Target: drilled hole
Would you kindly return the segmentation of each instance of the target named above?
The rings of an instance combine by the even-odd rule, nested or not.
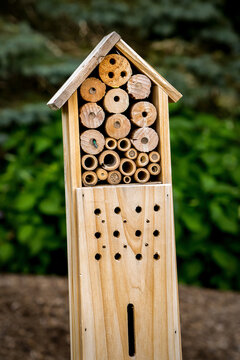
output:
[[[93,87],[89,89],[89,93],[91,94],[95,94],[96,93],[96,89]]]
[[[142,258],[142,254],[138,253],[140,254],[136,254],[136,258],[137,260],[141,260]]]
[[[155,260],[159,260],[160,259],[160,255],[157,253],[156,252],[153,256],[153,257]]]
[[[128,141],[127,141],[123,139],[123,140],[120,141],[119,144],[121,148],[122,150],[123,148],[123,150],[127,148],[129,144]]]
[[[142,114],[143,117],[146,117],[148,113],[145,111],[143,111]]]
[[[101,211],[100,208],[96,208],[94,211],[95,216],[96,215],[100,215]]]
[[[117,129],[121,127],[121,123],[119,121],[115,121],[114,124],[114,128],[116,128]]]
[[[109,72],[108,75],[109,78],[113,78],[114,77],[114,73],[113,72]]]
[[[90,157],[89,157],[85,158],[85,159],[84,163],[87,168],[89,168],[93,167],[95,163],[94,158]]]
[[[114,100],[115,102],[119,102],[120,98],[119,96],[114,96]]]
[[[95,259],[99,261],[101,258],[101,254],[97,253],[95,256]]]
[[[118,214],[121,212],[121,211],[120,207],[116,207],[114,210],[115,213]]]
[[[90,183],[89,184],[93,182],[94,180],[94,176],[90,174],[88,174],[85,178],[86,183]]]
[[[113,236],[118,238],[120,236],[120,232],[117,230],[116,229],[113,233]]]
[[[143,180],[142,181],[146,179],[148,175],[146,172],[141,170],[141,171],[138,172],[138,176],[139,180]]]
[[[115,165],[116,161],[116,157],[115,156],[111,154],[107,154],[104,158],[103,163],[104,161],[104,165],[108,166],[112,166]]]
[[[107,144],[109,146],[107,147],[114,148],[115,146],[115,142],[112,140],[108,140]]]
[[[126,75],[126,71],[122,71],[121,73],[121,77],[125,77]]]
[[[136,230],[135,235],[138,237],[140,237],[142,233],[141,232],[140,230]]]
[[[143,144],[147,144],[148,142],[148,138],[147,137],[143,137],[141,140],[142,145]]]
[[[148,219],[147,218],[146,223],[150,223],[150,220]]]
[[[116,253],[114,257],[116,260],[120,260],[121,258],[121,254],[120,253]]]
[[[133,170],[133,165],[130,161],[126,160],[123,164],[122,162],[122,171],[124,171],[126,173],[131,173]]]
[[[160,206],[156,204],[155,206],[154,204],[154,211],[159,211],[160,210]]]
[[[122,246],[125,248],[127,248],[127,245]]]
[[[95,235],[95,236],[97,239],[101,237],[101,233],[100,232],[96,232]]]
[[[90,112],[88,116],[89,118],[89,120],[91,120],[95,119],[96,115],[94,112]]]
[[[113,66],[116,62],[117,61],[113,58],[112,57],[109,61]]]
[[[122,221],[125,223],[127,223],[127,220],[125,219]]]
[[[106,245],[103,245],[102,248],[105,249],[106,247]]]
[[[102,223],[105,223],[105,220],[102,220]]]
[[[158,230],[154,230],[153,234],[156,238],[159,234],[159,231]]]
[[[139,213],[142,211],[142,207],[141,206],[137,206],[135,210],[138,214]]]
[[[134,305],[130,303],[129,303],[127,307],[127,311],[128,327],[128,352],[130,357],[133,357],[135,354],[135,340],[134,321]]]
[[[145,243],[146,248],[149,244],[147,243]]]

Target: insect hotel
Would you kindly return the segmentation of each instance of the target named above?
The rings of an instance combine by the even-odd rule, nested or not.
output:
[[[182,95],[120,38],[114,31],[103,39],[51,99],[48,104],[53,110],[62,109],[66,200],[69,279],[71,354],[72,360],[123,360],[132,358],[138,360],[174,360],[181,359],[181,343],[174,229],[169,128],[169,117],[168,102],[178,102]]]

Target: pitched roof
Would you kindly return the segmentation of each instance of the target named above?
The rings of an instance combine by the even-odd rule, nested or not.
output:
[[[169,97],[171,101],[176,102],[182,97],[182,94],[177,90],[164,78],[150,65],[142,58],[129,46],[121,39],[120,35],[115,32],[113,32],[103,38],[100,42],[79,66],[50,100],[47,104],[51,109],[55,110],[60,109],[71,96],[94,69],[103,59],[114,46],[134,64],[140,71],[151,79],[153,83],[162,87]]]

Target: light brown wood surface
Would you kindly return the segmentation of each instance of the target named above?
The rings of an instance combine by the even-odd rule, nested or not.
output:
[[[79,66],[57,92],[50,100],[47,105],[54,110],[60,109],[77,89],[82,83],[90,74],[112,48],[120,38],[120,35],[115,32],[113,32],[106,36],[105,36],[93,50]]]
[[[118,87],[123,85],[128,81],[132,74],[132,71],[131,66],[127,58],[118,54],[109,54],[103,59],[99,65],[99,75],[102,81],[106,84],[111,87]]]
[[[103,149],[105,144],[105,139],[102,133],[97,130],[91,129],[93,130],[87,130],[82,133],[80,137],[80,143],[81,147],[86,153],[95,155],[100,153]]]
[[[122,178],[122,177],[121,173],[117,170],[113,170],[108,173],[108,177],[107,179],[108,183],[112,185],[116,185],[120,183]]]
[[[96,172],[92,171],[85,171],[82,175],[82,181],[85,186],[93,186],[97,184],[98,178],[96,174]]]
[[[120,88],[116,88],[118,89],[112,89],[107,92],[104,98],[103,103],[105,110],[111,113],[121,113],[125,111],[128,108],[129,104],[129,97],[127,93],[127,92]]]
[[[132,76],[127,83],[127,90],[130,96],[135,99],[138,100],[147,98],[150,94],[151,88],[151,81],[146,75],[142,74],[136,74]]]
[[[121,39],[115,44],[115,45],[118,50],[124,55],[128,58],[128,60],[134,64],[138,70],[149,77],[152,81],[155,84],[160,86],[165,92],[173,102],[177,102],[182,96],[182,94],[178,91],[163,77],[149,64],[141,57],[127,44]]]
[[[83,82],[80,87],[80,94],[83,99],[88,102],[97,102],[102,99],[105,94],[106,90],[106,85],[101,81],[97,78],[93,77],[90,77],[83,81]]]
[[[136,160],[136,165],[139,167],[143,167],[147,165],[149,161],[149,156],[145,153],[139,153]]]
[[[159,164],[155,163],[150,163],[147,168],[150,174],[155,176],[160,174],[161,170],[161,168]]]
[[[99,168],[97,168],[96,172],[98,179],[102,181],[107,179],[108,177],[108,173],[105,169]]]
[[[153,129],[149,127],[145,127],[134,130],[131,135],[132,140],[132,143],[137,150],[143,152],[149,152],[156,148],[159,142],[159,137],[157,132]]]
[[[134,104],[131,108],[130,114],[131,118],[131,121],[136,125],[140,127],[144,127],[151,126],[155,121],[157,117],[157,112],[156,108],[152,103],[145,101],[139,101]]]
[[[123,139],[119,139],[118,142],[117,146],[120,151],[126,151],[130,149],[131,147],[131,142],[129,138],[121,138]]]
[[[124,185],[77,189],[79,237],[79,286],[81,295],[80,300],[82,339],[82,360],[129,360],[128,337],[127,308],[128,304],[134,304],[135,344],[135,354],[132,358],[136,360],[181,360],[181,343],[179,317],[175,250],[171,185]],[[140,236],[136,236],[136,231],[141,231]],[[141,212],[136,211],[141,206]],[[95,215],[96,208],[99,212]],[[158,211],[154,210],[157,205]]]
[[[105,141],[105,147],[110,150],[114,150],[117,146],[117,140],[113,138],[109,137],[107,137]]]
[[[80,120],[82,124],[83,125],[88,128],[98,128],[103,122],[105,118],[105,113],[101,107],[95,103],[90,103],[90,102],[83,105],[80,110]]]
[[[82,167],[87,170],[92,170],[96,169],[98,165],[98,161],[96,157],[95,156],[90,154],[85,154],[87,155],[82,156]]]
[[[131,128],[131,124],[129,120],[125,115],[121,114],[114,114],[107,118],[107,119],[105,123],[105,129],[108,135],[113,138],[118,139],[125,137],[129,134]]]

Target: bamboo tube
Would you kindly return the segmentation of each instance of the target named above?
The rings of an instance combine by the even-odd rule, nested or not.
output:
[[[127,175],[123,177],[123,181],[124,183],[129,184],[131,181],[131,177]]]
[[[142,152],[143,153],[139,153],[139,154],[136,161],[136,165],[139,167],[143,167],[147,165],[149,161],[149,158],[147,154]]]
[[[159,162],[160,160],[160,153],[156,151],[153,151],[149,153],[149,158],[150,162]]]
[[[88,128],[98,128],[103,122],[105,118],[105,114],[103,110],[100,106],[95,103],[89,103],[91,102],[84,104],[80,109],[80,120],[82,124],[83,125]]]
[[[120,88],[116,88],[118,89],[112,89],[107,92],[105,96],[103,102],[104,109],[111,113],[121,113],[125,111],[128,108],[129,104],[129,97],[127,93],[127,92]]]
[[[109,184],[115,185],[120,183],[122,178],[122,177],[121,173],[117,170],[113,170],[115,171],[110,171],[108,174],[108,178],[107,180]]]
[[[126,151],[124,155],[126,155],[124,156],[130,159],[135,159],[137,158],[137,154],[138,154],[136,149],[132,148],[130,148],[130,149]]]
[[[84,185],[87,186],[92,186],[96,185],[98,179],[96,173],[93,171],[87,171],[82,174],[82,180]]]
[[[151,81],[146,75],[140,74],[136,74],[131,77],[127,83],[127,90],[129,94],[133,99],[137,99],[138,100],[147,98],[150,94],[151,88]]]
[[[103,150],[105,143],[105,139],[103,135],[97,130],[87,130],[83,132],[80,137],[80,143],[81,147],[86,153],[95,155],[99,153]]]
[[[156,108],[152,103],[145,101],[142,101],[135,103],[130,110],[131,120],[134,124],[140,127],[142,127],[151,126],[155,121],[157,117],[157,112]]]
[[[97,168],[98,162],[97,158],[93,155],[87,154],[82,157],[82,165],[84,169],[89,170],[93,170]]]
[[[131,145],[131,141],[127,138],[121,138],[123,139],[119,139],[117,145],[118,149],[121,151],[126,151],[130,149]]]
[[[96,170],[96,174],[98,178],[98,179],[102,181],[107,179],[108,177],[108,172],[106,170],[101,168],[97,168]]]
[[[119,168],[120,172],[124,175],[132,176],[135,173],[136,169],[136,165],[134,161],[130,159],[124,158],[123,157],[120,161],[120,165]]]
[[[111,171],[117,169],[120,163],[120,158],[118,154],[114,151],[110,150],[104,150],[99,156],[99,164],[106,170]]]
[[[105,126],[105,129],[108,135],[113,138],[118,139],[125,137],[129,134],[131,127],[130,121],[129,120],[125,115],[121,114],[114,114],[107,118]]]
[[[132,142],[136,149],[141,152],[149,152],[153,150],[158,145],[159,139],[157,132],[151,128],[147,127],[143,127],[136,130],[132,133]]]
[[[105,143],[105,147],[110,150],[114,150],[117,146],[117,140],[113,138],[109,137],[107,139],[106,137]]]
[[[161,170],[161,168],[159,164],[155,163],[150,163],[147,168],[150,174],[152,175],[156,175],[160,174]]]
[[[99,67],[99,75],[102,81],[106,84],[111,87],[119,87],[126,83],[128,81],[132,74],[132,70],[129,61],[124,57],[118,54],[109,54],[100,62]]]
[[[150,178],[150,174],[148,170],[144,168],[138,168],[135,173],[134,176],[134,180],[135,178],[136,182],[142,183],[146,183]]]
[[[95,103],[102,99],[105,94],[106,90],[106,86],[102,81],[97,78],[93,77],[90,77],[83,81],[83,82],[80,87],[80,94],[83,99],[89,102],[91,102]]]

